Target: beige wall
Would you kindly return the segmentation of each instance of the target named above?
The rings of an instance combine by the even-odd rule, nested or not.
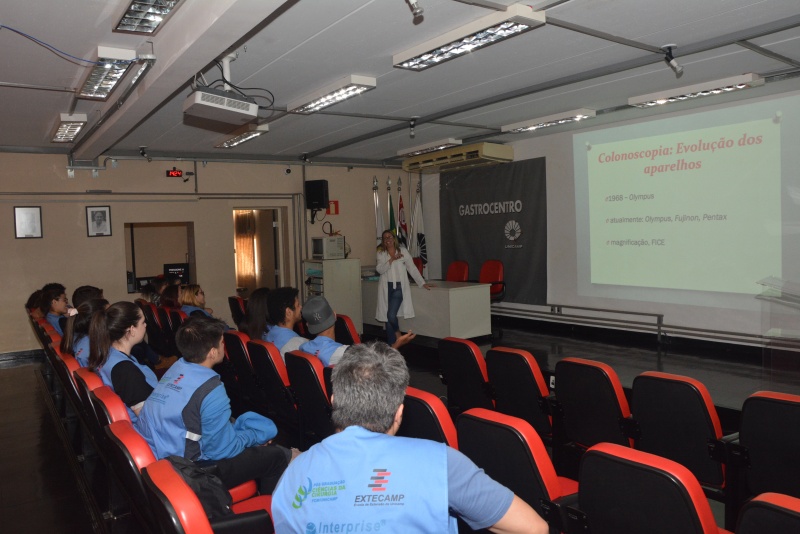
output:
[[[294,166],[291,175],[284,174],[285,165],[210,163],[206,166],[197,165],[197,193],[194,178],[185,183],[178,179],[165,177],[165,170],[174,166],[193,172],[194,163],[187,161],[158,161],[120,160],[116,169],[110,167],[94,179],[89,171],[77,171],[74,179],[67,178],[65,156],[50,155],[0,154],[0,213],[0,267],[0,275],[4,282],[4,305],[0,310],[0,353],[39,348],[22,309],[29,294],[46,283],[56,281],[66,285],[69,296],[77,285],[88,284],[102,287],[109,301],[127,300],[124,222],[194,222],[198,280],[206,292],[208,304],[230,323],[226,296],[235,294],[232,209],[286,208],[288,212],[288,230],[291,282],[296,285],[293,249],[302,231],[294,221],[292,194],[302,193],[303,172],[301,166]],[[372,203],[372,179],[377,173],[385,196],[386,169],[354,169],[310,166],[306,168],[306,179],[328,179],[330,200],[339,200],[340,215],[327,217],[334,229],[344,234],[353,251],[352,257],[360,257],[363,264],[374,264],[374,221]],[[14,239],[13,205],[42,206],[43,239]],[[112,237],[87,238],[85,211],[86,205],[107,205],[111,207]],[[322,236],[322,222],[308,226],[308,236]],[[109,190],[113,193],[87,193],[87,190]],[[406,185],[403,200],[410,203]],[[392,180],[395,184],[398,171],[393,171]],[[308,221],[309,213],[303,209],[302,214]]]
[[[137,277],[152,277],[163,274],[163,267],[165,263],[188,263],[188,235],[187,228],[190,223],[143,223],[134,224],[134,248]],[[129,233],[127,227],[124,232]]]

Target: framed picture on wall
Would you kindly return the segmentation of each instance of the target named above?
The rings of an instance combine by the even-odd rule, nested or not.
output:
[[[111,225],[110,206],[86,206],[87,232],[88,237],[112,236]]]
[[[40,206],[23,206],[21,207],[14,207],[15,225],[15,236],[17,239],[38,238],[42,238],[42,218]]]

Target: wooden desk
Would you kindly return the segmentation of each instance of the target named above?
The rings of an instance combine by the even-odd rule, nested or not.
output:
[[[439,281],[430,281],[435,286],[428,290],[418,287],[415,283],[411,283],[411,296],[416,317],[409,319],[399,318],[400,329],[404,332],[410,330],[417,334],[437,338],[451,337],[468,338],[491,335],[489,284]],[[362,309],[364,323],[383,327],[385,325],[374,318],[377,301],[378,281],[364,280],[362,284]]]

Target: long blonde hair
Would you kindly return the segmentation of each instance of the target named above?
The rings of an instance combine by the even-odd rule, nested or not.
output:
[[[383,239],[384,235],[388,233],[393,236],[394,246],[395,250],[400,251],[400,244],[395,233],[392,230],[388,229],[383,231],[381,235],[381,242],[377,247],[377,251],[382,252],[388,252],[383,243]]]

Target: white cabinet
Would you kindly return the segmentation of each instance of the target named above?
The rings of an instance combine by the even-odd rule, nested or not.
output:
[[[305,297],[304,301],[315,295],[323,295],[336,313],[346,315],[352,320],[359,333],[363,333],[362,310],[361,267],[359,259],[338,259],[336,260],[304,260],[303,265],[304,280],[305,282],[303,292]]]

